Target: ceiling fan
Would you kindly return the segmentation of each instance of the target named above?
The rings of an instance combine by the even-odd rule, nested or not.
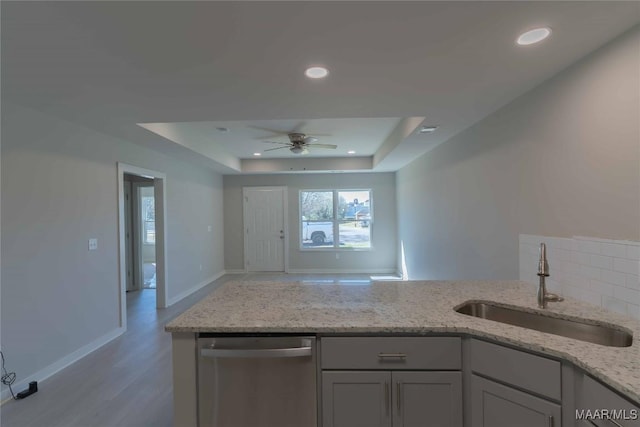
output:
[[[290,142],[262,141],[266,143],[277,144],[283,145],[279,147],[264,150],[265,152],[277,150],[285,148],[289,148],[290,151],[295,154],[307,154],[310,147],[317,148],[336,149],[338,145],[330,144],[317,144],[318,138],[313,136],[307,136],[306,134],[298,132],[287,133]]]

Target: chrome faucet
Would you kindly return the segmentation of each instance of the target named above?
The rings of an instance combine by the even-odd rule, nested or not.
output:
[[[540,256],[538,264],[538,270],[537,274],[539,277],[539,287],[537,293],[538,308],[547,308],[547,302],[559,302],[564,300],[561,296],[551,293],[547,293],[545,278],[549,276],[549,267],[546,256],[546,247],[545,243],[540,243]]]

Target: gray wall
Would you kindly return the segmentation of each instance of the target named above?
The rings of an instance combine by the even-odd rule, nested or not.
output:
[[[117,161],[166,173],[168,285],[168,301],[186,292],[203,281],[223,271],[222,177],[206,169],[172,159],[157,152],[74,125],[34,111],[2,103],[1,183],[2,229],[1,252],[1,323],[2,349],[20,381],[37,372],[65,360],[74,352],[113,333],[119,325]],[[98,238],[98,251],[89,252],[87,246],[90,237]],[[213,225],[213,232],[207,233],[207,225]]]
[[[624,35],[420,158],[397,173],[399,241],[403,244],[409,279],[442,279],[469,278],[518,279],[518,233],[564,237],[579,235],[613,239],[640,240],[640,74],[640,30],[636,29]]]
[[[289,245],[289,270],[364,272],[396,272],[396,240],[395,183],[394,173],[352,173],[350,174],[288,174],[266,175],[224,175],[225,269],[230,270],[239,270],[244,268],[244,252],[242,188],[246,186],[288,186]],[[339,251],[340,260],[335,258],[336,251],[300,251],[299,246],[299,206],[298,195],[300,189],[361,189],[372,189],[374,221],[372,229],[372,239],[374,247],[372,251]]]

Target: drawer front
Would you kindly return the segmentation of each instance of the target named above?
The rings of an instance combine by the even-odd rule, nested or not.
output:
[[[585,374],[582,386],[579,402],[577,406],[579,410],[590,410],[592,415],[591,422],[595,425],[601,427],[614,427],[618,426],[629,427],[636,427],[640,426],[640,407],[632,403],[592,378]],[[616,413],[611,415],[612,420],[608,419],[609,415],[603,415],[603,411],[613,411]],[[595,412],[599,410],[599,415]]]
[[[322,369],[356,369],[379,370],[461,370],[461,339],[456,337],[327,337],[321,339],[321,363]]]
[[[561,400],[561,363],[557,361],[483,341],[473,339],[471,343],[471,367],[474,372],[559,401]]]

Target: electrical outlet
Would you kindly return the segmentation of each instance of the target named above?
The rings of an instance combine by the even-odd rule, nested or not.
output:
[[[98,242],[97,238],[90,238],[88,241],[88,250],[90,251],[94,251],[98,249]]]
[[[212,227],[210,224],[207,228],[208,232],[212,232]]]
[[[336,259],[340,259],[340,254],[338,253],[336,253],[335,256]]]
[[[201,263],[199,266],[200,271],[202,271],[203,267]]]

